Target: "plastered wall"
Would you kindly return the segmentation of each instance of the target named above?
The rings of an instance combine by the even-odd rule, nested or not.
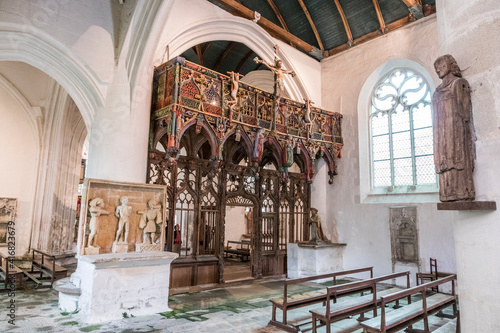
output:
[[[429,271],[429,257],[438,258],[438,269],[445,272],[456,272],[452,224],[454,213],[437,211],[436,204],[438,200],[436,193],[425,194],[370,196],[369,152],[368,119],[365,115],[360,118],[360,112],[368,112],[368,108],[360,108],[360,102],[369,100],[369,95],[363,96],[363,85],[378,68],[391,60],[398,59],[408,60],[429,73],[431,88],[436,85],[437,79],[433,70],[433,62],[438,55],[437,24],[435,15],[355,47],[350,50],[322,61],[322,92],[323,106],[329,110],[340,111],[343,115],[343,136],[345,144],[342,153],[342,158],[337,161],[339,175],[335,177],[333,185],[327,185],[326,168],[321,160],[317,162],[317,174],[312,189],[312,206],[318,206],[327,235],[333,235],[338,231],[338,241],[347,244],[344,254],[344,269],[373,265],[375,275],[382,275],[393,271],[412,270],[412,282],[415,283],[415,272],[421,269]],[[390,218],[390,207],[406,205],[416,206],[419,232],[419,253],[421,268],[414,264],[406,265],[399,264],[393,265],[391,258],[391,246],[389,222]],[[383,68],[381,75],[390,69]]]
[[[16,255],[22,255],[28,250],[32,221],[34,196],[36,184],[36,174],[38,166],[39,151],[38,142],[35,132],[25,111],[5,88],[0,84],[0,143],[0,189],[0,197],[17,198],[17,212],[15,220]],[[5,248],[0,247],[0,251],[5,252]]]

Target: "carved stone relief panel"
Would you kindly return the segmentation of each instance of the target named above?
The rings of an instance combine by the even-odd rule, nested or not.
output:
[[[92,255],[109,253],[162,251],[165,238],[166,194],[167,187],[163,185],[158,185],[118,182],[95,179],[86,179],[84,184],[81,215],[78,239],[78,255]]]
[[[7,236],[8,222],[15,220],[17,205],[17,198],[0,198],[0,245],[5,245],[7,242]]]
[[[419,259],[418,227],[417,220],[417,207],[390,207],[390,226],[392,262],[418,263]]]

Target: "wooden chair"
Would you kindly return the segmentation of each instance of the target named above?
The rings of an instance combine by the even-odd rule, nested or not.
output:
[[[437,280],[438,278],[437,259],[431,258],[430,258],[430,273],[416,273],[416,280],[417,286],[421,284],[424,284],[426,280],[430,281],[431,282]],[[439,292],[438,286],[435,287],[431,289],[434,290],[432,291]]]

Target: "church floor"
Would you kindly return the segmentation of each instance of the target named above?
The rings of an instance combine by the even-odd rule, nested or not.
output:
[[[112,333],[119,332],[127,333],[138,332],[213,332],[221,333],[250,332],[282,332],[280,330],[267,324],[271,317],[271,306],[268,300],[282,296],[283,282],[274,280],[262,280],[229,287],[193,293],[173,295],[169,298],[169,306],[174,310],[170,312],[141,317],[131,317],[102,324],[92,325],[85,324],[78,313],[63,313],[58,308],[58,296],[56,292],[49,289],[33,290],[18,290],[15,295],[16,313],[16,325],[9,325],[5,310],[10,300],[5,292],[0,294],[0,332],[108,332]],[[332,332],[362,332],[361,327],[355,319],[345,319],[332,325]],[[301,293],[325,287],[329,283],[321,284],[309,283],[290,290],[290,294]],[[289,320],[299,323],[312,307],[307,307],[289,312]],[[431,331],[450,320],[433,316],[430,319]],[[300,327],[303,332],[311,332],[310,320]],[[318,332],[325,332],[325,326],[319,328]],[[447,308],[444,312],[451,313],[451,308]],[[413,328],[419,328],[423,325],[416,324]],[[367,313],[366,317],[371,317],[371,313]],[[279,319],[281,311],[277,310]],[[386,287],[380,286],[381,290]]]

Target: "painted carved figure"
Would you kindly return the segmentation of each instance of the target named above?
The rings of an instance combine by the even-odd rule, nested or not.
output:
[[[304,120],[307,134],[306,135],[307,140],[309,140],[310,135],[312,127],[312,123],[310,115],[311,113],[311,106],[315,103],[311,101],[313,100],[305,99],[304,98],[306,109],[305,108]]]
[[[237,103],[237,95],[239,87],[239,78],[244,75],[242,75],[238,73],[232,71],[226,73],[230,74],[231,81],[231,87],[230,92],[231,100],[226,103],[230,106],[229,121],[232,122],[232,120],[234,109]]]
[[[129,217],[132,212],[132,207],[127,205],[128,203],[128,197],[125,196],[120,198],[120,205],[116,207],[115,215],[118,219],[118,229],[116,234],[115,241],[116,242],[126,243],[127,241],[129,230]]]
[[[291,136],[289,134],[284,142],[285,154],[283,154],[283,160],[284,158],[283,165],[283,170],[285,179],[288,179],[288,169],[293,165],[294,161],[294,150],[295,144]]]
[[[253,157],[258,160],[262,159],[264,140],[264,129],[262,128],[256,133],[255,137],[254,150],[254,155]]]
[[[104,208],[104,199],[97,197],[90,201],[88,210],[91,216],[89,224],[90,233],[88,239],[88,247],[95,247],[96,238],[99,227],[98,219],[100,215],[107,215],[110,213],[102,208]]]
[[[284,74],[291,74],[293,77],[297,74],[292,70],[284,70],[282,67],[282,61],[275,55],[274,65],[266,62],[255,57],[254,60],[256,62],[264,65],[274,72],[275,76],[275,86],[276,90],[275,92],[277,96],[281,96],[284,91]],[[277,46],[275,46],[275,47],[277,51]]]
[[[473,182],[473,176],[475,153],[474,142],[476,138],[473,124],[470,88],[467,80],[463,79],[461,71],[452,55],[445,55],[437,59],[434,64],[436,72],[442,82],[436,89],[433,96],[434,148],[434,156],[436,172],[439,176],[440,201],[454,201],[475,200],[475,190]]]
[[[137,211],[138,214],[142,215],[139,224],[139,228],[143,230],[143,244],[154,244],[157,239],[156,228],[156,224],[161,225],[162,219],[161,205],[155,205],[155,203],[152,199],[147,202],[147,211]]]

